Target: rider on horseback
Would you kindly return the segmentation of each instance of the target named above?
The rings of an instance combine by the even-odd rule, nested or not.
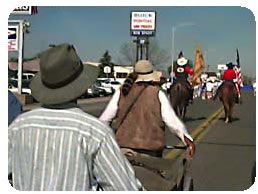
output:
[[[183,55],[179,55],[179,57],[176,62],[173,69],[174,75],[174,83],[178,81],[178,80],[182,80],[186,82],[187,84],[188,89],[190,94],[190,103],[194,102],[193,101],[193,89],[191,85],[188,80],[189,75],[191,76],[193,75],[193,71],[189,66],[189,60],[184,57]]]
[[[239,103],[240,101],[239,97],[240,91],[239,86],[237,84],[236,79],[237,77],[235,72],[233,68],[235,66],[231,63],[233,62],[231,62],[227,64],[226,65],[228,69],[224,72],[222,79],[223,80],[224,80],[220,86],[218,88],[214,97],[214,101],[216,99],[218,95],[220,90],[225,82],[225,81],[229,81],[233,82],[238,94],[238,98],[236,99],[236,103]]]

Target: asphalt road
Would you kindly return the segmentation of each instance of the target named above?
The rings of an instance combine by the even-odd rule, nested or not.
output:
[[[224,112],[219,112],[217,118],[213,119],[211,117],[222,105],[219,100],[216,101],[196,99],[193,105],[190,106],[187,113],[185,124],[189,132],[194,134],[194,131],[199,130],[201,125],[204,124],[205,128],[202,133],[193,138],[196,140],[196,153],[192,161],[191,169],[194,180],[194,190],[201,191],[242,191],[248,189],[252,184],[252,176],[255,171],[254,169],[256,158],[256,130],[256,104],[255,97],[250,93],[243,93],[243,104],[234,106],[233,121],[231,124],[225,124],[223,119],[224,117]],[[106,101],[95,104],[87,104],[81,106],[87,112],[99,116],[107,103]],[[180,142],[174,134],[171,134],[167,129],[166,134],[166,140],[168,145],[175,145]],[[212,120],[212,123],[207,123],[207,120]]]
[[[195,99],[194,104],[190,106],[187,112],[185,124],[188,130],[191,134],[196,144],[196,153],[192,161],[191,170],[194,181],[194,190],[201,191],[242,191],[251,187],[252,183],[252,177],[255,173],[256,149],[256,101],[252,93],[243,93],[243,105],[235,105],[233,113],[233,122],[230,124],[225,124],[223,120],[224,116],[224,113],[221,108],[222,104],[218,101]],[[79,100],[79,104],[83,110],[97,117],[101,114],[109,101],[110,97],[98,98],[93,99]],[[166,130],[166,139],[167,145],[175,145],[181,143],[175,135]],[[167,150],[164,155],[167,157],[171,157],[173,150]]]

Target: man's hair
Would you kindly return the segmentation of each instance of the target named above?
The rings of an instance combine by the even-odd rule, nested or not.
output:
[[[123,96],[127,96],[129,93],[132,87],[132,86],[137,78],[138,77],[137,73],[133,72],[134,73],[130,73],[126,79],[122,87],[122,92]]]

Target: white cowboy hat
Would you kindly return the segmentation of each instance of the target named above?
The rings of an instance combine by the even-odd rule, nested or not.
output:
[[[153,66],[149,61],[145,60],[141,60],[137,62],[135,66],[135,72],[136,72],[138,76],[135,82],[139,82],[144,81],[144,82],[151,81],[160,81],[160,79],[162,75],[162,73],[158,71],[154,71],[153,68]]]
[[[178,59],[177,60],[177,64],[180,66],[186,65],[188,63],[188,59],[184,58],[186,57],[182,57]]]

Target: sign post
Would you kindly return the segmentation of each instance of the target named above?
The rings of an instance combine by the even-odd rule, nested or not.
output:
[[[11,20],[7,22],[10,23],[15,24],[17,25],[9,26],[8,27],[8,51],[18,51],[18,93],[21,94],[22,94],[22,79],[23,65],[22,67],[23,61],[23,49],[24,51],[23,42],[24,35],[23,30],[24,24],[24,20]]]
[[[111,67],[107,66],[105,66],[104,69],[104,74],[105,72],[108,78],[110,77],[108,76],[111,72]]]

